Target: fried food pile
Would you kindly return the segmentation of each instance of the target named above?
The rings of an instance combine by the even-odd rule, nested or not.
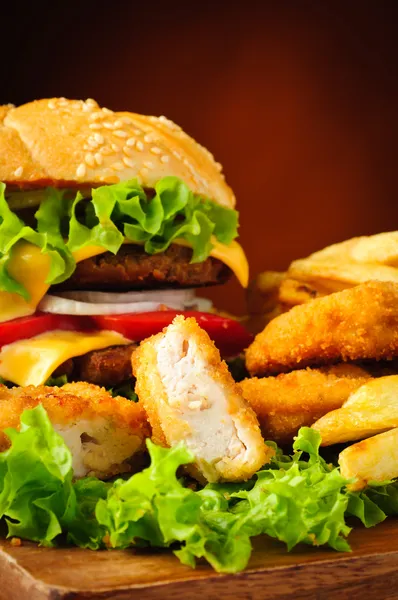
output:
[[[290,444],[301,426],[311,426],[321,434],[323,446],[361,441],[345,448],[340,454],[340,465],[343,476],[356,479],[351,489],[360,489],[372,480],[381,481],[398,476],[398,453],[394,447],[398,432],[398,232],[388,232],[368,237],[360,237],[331,246],[304,259],[293,262],[286,273],[265,272],[258,277],[251,289],[251,304],[260,323],[259,313],[263,305],[265,325],[246,352],[246,367],[251,376],[239,383],[244,397],[256,411],[264,438],[272,439],[282,444]]]
[[[75,477],[91,475],[104,479],[139,467],[145,455],[146,438],[151,437],[156,444],[170,448],[183,442],[191,452],[193,461],[186,471],[201,483],[246,481],[273,458],[275,451],[265,440],[275,441],[280,446],[290,447],[301,426],[312,427],[320,433],[323,446],[346,445],[339,455],[342,476],[350,480],[352,490],[360,490],[371,481],[382,481],[398,477],[398,301],[398,231],[357,238],[327,248],[291,265],[286,273],[266,272],[257,278],[266,294],[255,306],[255,317],[261,316],[265,325],[246,350],[245,365],[250,376],[236,383],[212,340],[193,318],[178,317],[161,332],[135,345],[125,346],[123,361],[113,361],[113,370],[136,379],[137,402],[113,396],[104,388],[82,382],[56,387],[41,386],[10,389],[0,384],[0,451],[8,447],[9,441],[4,429],[18,426],[21,412],[42,403],[56,431],[61,435],[72,452]],[[105,359],[94,358],[85,366],[97,374],[99,383],[110,373]],[[116,374],[106,384],[119,381]]]

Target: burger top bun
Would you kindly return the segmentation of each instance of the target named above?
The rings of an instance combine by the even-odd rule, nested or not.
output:
[[[236,205],[234,194],[225,182],[221,165],[216,162],[210,152],[181,130],[179,126],[164,117],[145,116],[127,112],[114,112],[106,108],[100,108],[94,100],[69,100],[62,97],[35,101],[16,107],[10,105],[0,106],[0,180],[15,189],[33,189],[49,186],[82,188],[116,183],[120,181],[135,178],[145,187],[152,188],[159,179],[170,174],[183,179],[194,192],[207,197],[224,206],[232,208]]]

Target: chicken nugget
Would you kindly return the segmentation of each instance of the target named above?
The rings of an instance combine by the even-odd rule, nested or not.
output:
[[[342,407],[326,414],[312,425],[321,434],[323,446],[366,438],[393,428],[398,427],[398,375],[392,375],[372,380],[363,385],[349,397]]]
[[[24,410],[33,408],[39,404],[43,405],[55,430],[61,435],[72,454],[74,474],[77,478],[90,475],[105,479],[122,472],[128,472],[133,468],[129,461],[136,454],[145,451],[145,438],[150,435],[150,430],[143,407],[122,397],[113,397],[103,388],[83,382],[69,384],[59,387],[35,386],[8,388],[0,385],[0,452],[9,446],[9,440],[3,430],[10,427],[19,429],[20,416]]]
[[[137,381],[136,391],[145,408],[152,428],[154,442],[166,446],[172,446],[183,440],[195,457],[195,466],[191,472],[198,480],[217,481],[239,481],[248,479],[273,456],[273,450],[264,443],[255,413],[244,400],[225,363],[221,360],[219,352],[205,331],[200,328],[195,319],[178,316],[163,332],[144,341],[132,356],[133,371]]]
[[[314,366],[349,360],[382,359],[391,359],[398,355],[398,283],[386,282],[369,282],[330,295],[315,299],[309,303],[293,307],[290,311],[272,320],[248,348],[246,354],[246,366],[251,375],[269,375],[309,366]]]
[[[245,399],[251,406],[257,415],[264,439],[274,440],[281,445],[290,444],[301,426],[311,426],[316,420],[330,411],[340,407],[353,391],[370,379],[370,375],[360,368],[353,365],[340,364],[330,368],[297,370],[290,373],[259,379],[255,377],[244,380],[238,384]]]
[[[380,482],[390,480],[398,477],[398,428],[393,429],[352,445],[343,450],[339,456],[339,463],[341,470],[341,474],[344,478],[348,479],[355,478],[355,482],[347,486],[352,491],[358,491],[362,489],[370,482]]]

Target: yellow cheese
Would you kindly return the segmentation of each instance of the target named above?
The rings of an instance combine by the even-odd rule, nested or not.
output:
[[[221,244],[213,235],[212,240],[213,247],[209,255],[217,259],[218,259],[229,267],[234,273],[241,285],[246,288],[248,284],[249,274],[249,268],[246,256],[242,247],[238,242],[234,241],[229,245]],[[184,240],[176,239],[173,243],[189,247],[189,243]]]
[[[32,315],[41,299],[48,291],[49,285],[45,283],[50,269],[50,259],[48,255],[42,254],[40,248],[24,241],[19,241],[13,249],[13,253],[7,269],[11,276],[19,282],[24,285],[30,295],[30,300],[26,301],[18,294],[7,292],[0,292],[0,323],[21,317]],[[220,260],[224,263],[233,271],[243,287],[247,287],[249,274],[247,258],[241,246],[234,240],[229,246],[223,244],[212,238],[213,248],[210,255]],[[107,251],[102,246],[87,246],[73,253],[75,259],[77,263]],[[175,244],[190,246],[183,240],[175,240]],[[127,240],[125,243],[134,243]]]
[[[27,242],[19,242],[13,249],[12,257],[7,268],[10,275],[25,286],[31,297],[29,301],[24,300],[19,294],[7,292],[0,292],[0,322],[6,321],[20,317],[30,315],[34,313],[37,305],[41,299],[46,293],[49,287],[45,282],[49,271],[50,261],[48,255],[42,254],[40,248]]]
[[[58,367],[68,359],[85,354],[90,351],[102,349],[114,345],[124,345],[131,342],[119,333],[111,331],[79,332],[55,330],[29,339],[21,340],[5,346],[0,351],[0,376],[7,380],[21,386],[36,385],[44,384],[54,371]]]

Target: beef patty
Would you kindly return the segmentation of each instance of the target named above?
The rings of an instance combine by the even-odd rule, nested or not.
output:
[[[210,257],[200,263],[190,263],[192,256],[192,249],[186,247],[173,244],[164,252],[152,255],[148,255],[141,246],[126,244],[120,248],[116,256],[109,252],[87,259],[77,264],[76,270],[68,280],[52,288],[60,290],[82,290],[121,291],[164,288],[169,287],[193,287],[206,286],[224,283],[230,278],[232,272],[224,263],[217,259]]]
[[[95,350],[84,355],[76,357],[65,362],[57,368],[53,375],[57,377],[61,375],[66,375],[69,381],[83,381],[101,386],[106,388],[113,387],[132,379],[131,354],[138,344],[130,344],[126,345],[114,346],[99,350]]]

